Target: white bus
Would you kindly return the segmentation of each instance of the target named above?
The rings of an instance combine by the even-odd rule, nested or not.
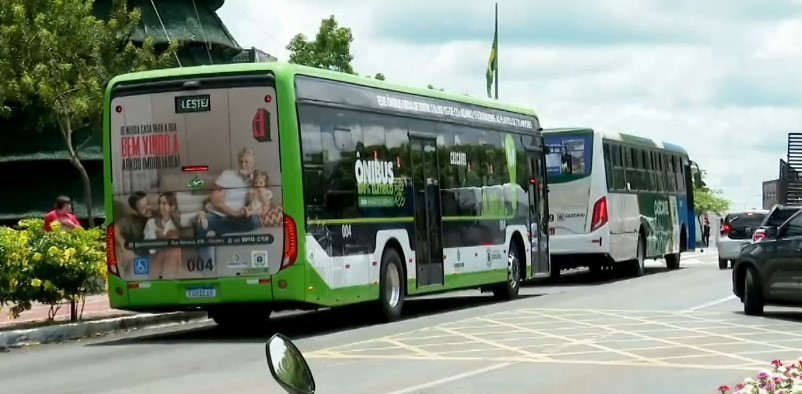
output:
[[[588,128],[544,129],[544,141],[547,148],[546,162],[549,187],[549,245],[551,256],[551,276],[557,278],[562,270],[587,267],[593,272],[622,265],[634,276],[644,275],[644,260],[664,258],[669,269],[677,269],[680,265],[680,253],[695,247],[695,234],[691,170],[687,151],[676,145],[621,133],[604,133]]]

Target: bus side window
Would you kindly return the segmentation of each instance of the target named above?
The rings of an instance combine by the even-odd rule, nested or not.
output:
[[[445,217],[456,216],[460,216],[459,197],[459,189],[461,185],[460,173],[463,179],[466,165],[463,161],[464,156],[460,146],[455,144],[455,131],[458,129],[453,125],[445,123],[436,123],[435,128],[438,144],[438,158],[440,181],[441,205],[442,215]],[[449,240],[444,239],[444,245],[450,248]]]
[[[654,175],[658,185],[658,192],[667,192],[665,182],[665,176],[664,178],[665,171],[662,153],[654,152],[653,155],[653,159],[656,165],[656,170]]]
[[[352,111],[329,108],[320,110],[320,117],[321,141],[323,153],[323,178],[326,211],[335,218],[356,218],[361,216],[358,207],[358,201],[354,166],[356,159],[357,142],[360,138],[361,127],[358,113]]]
[[[320,122],[320,107],[305,104],[298,107],[299,115],[302,155],[304,197],[308,217],[314,219],[321,219],[328,218],[329,214],[325,207],[325,199],[324,195],[325,181],[323,177],[323,161]]]
[[[606,182],[608,190],[614,189],[614,181],[613,174],[612,161],[610,149],[610,145],[608,143],[604,143],[603,145],[604,165],[606,177]]]
[[[627,190],[627,180],[625,172],[622,151],[622,147],[618,145],[612,145],[612,161],[614,172],[614,188],[617,190]]]
[[[626,186],[625,190],[632,191],[637,189],[637,175],[635,170],[634,157],[634,153],[632,148],[626,147],[622,147],[624,159],[624,164],[626,176]]]
[[[666,158],[669,164],[669,167],[667,177],[667,181],[669,185],[669,190],[674,193],[678,192],[677,191],[676,178],[675,171],[676,173],[676,168],[673,155],[667,155]]]
[[[651,171],[652,171],[650,159],[649,152],[645,150],[641,150],[639,166],[641,170],[641,179],[644,180],[640,190],[647,191],[653,191],[653,186],[651,176]]]
[[[675,178],[677,183],[677,188],[679,193],[683,193],[687,192],[686,187],[685,180],[684,167],[681,156],[676,156],[676,161],[677,169]]]

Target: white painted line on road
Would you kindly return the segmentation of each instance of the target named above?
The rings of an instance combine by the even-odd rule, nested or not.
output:
[[[391,392],[385,394],[406,394],[416,392],[425,389],[430,388],[469,377],[481,374],[506,367],[516,363],[511,362],[506,362],[488,366],[483,368],[459,374],[449,377],[435,380],[425,383],[400,390]]]
[[[675,313],[677,314],[684,314],[693,312],[702,309],[723,303],[737,298],[734,294],[729,296],[718,299],[705,303],[694,306]]]

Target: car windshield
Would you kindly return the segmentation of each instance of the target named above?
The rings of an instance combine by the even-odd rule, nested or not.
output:
[[[746,212],[740,212],[727,215],[725,219],[725,224],[728,224],[730,227],[738,229],[743,229],[747,227],[751,227],[755,228],[760,226],[766,215],[762,213]]]

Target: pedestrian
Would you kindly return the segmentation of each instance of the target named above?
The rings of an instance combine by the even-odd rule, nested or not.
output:
[[[711,228],[710,223],[708,218],[706,217],[704,222],[703,231],[703,242],[705,246],[709,248],[710,246],[709,242],[710,240],[710,232]]]
[[[54,209],[46,214],[44,218],[44,230],[48,232],[52,231],[52,222],[59,222],[61,227],[66,230],[71,230],[77,228],[82,228],[81,224],[72,212],[72,200],[66,196],[59,196],[54,203]]]

